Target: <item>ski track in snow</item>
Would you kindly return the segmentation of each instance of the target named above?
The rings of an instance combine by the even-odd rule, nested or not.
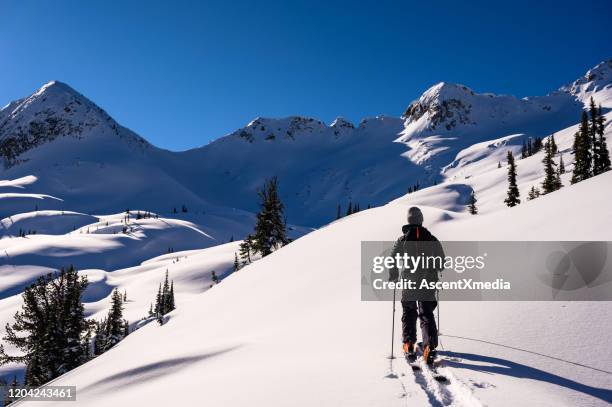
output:
[[[418,362],[420,370],[416,371],[409,369],[413,372],[415,381],[427,395],[430,405],[434,407],[450,406],[459,407],[482,407],[483,405],[474,395],[470,387],[462,382],[447,368],[438,368],[437,372],[445,376],[449,382],[443,383],[436,380],[433,372],[421,358]]]

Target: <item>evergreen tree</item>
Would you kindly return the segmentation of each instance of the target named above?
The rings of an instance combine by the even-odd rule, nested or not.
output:
[[[542,189],[543,195],[554,191],[559,188],[558,183],[561,182],[557,180],[557,173],[554,168],[556,165],[553,159],[553,149],[551,141],[547,140],[544,146],[545,154],[542,162],[544,166],[545,177],[542,183]]]
[[[524,138],[522,142],[521,157],[522,159],[526,158],[528,156],[527,153],[527,145],[525,140]]]
[[[516,166],[515,162],[514,157],[510,149],[507,154],[508,168],[508,178],[509,186],[507,194],[507,197],[504,201],[508,207],[512,207],[520,204],[520,195],[519,190],[516,183]]]
[[[162,315],[163,311],[163,306],[162,287],[160,282],[158,289],[158,293],[157,293],[155,305],[154,312],[156,316]]]
[[[339,204],[338,203],[337,208],[336,220],[341,218],[341,205]]]
[[[260,211],[257,215],[253,247],[254,253],[261,253],[262,257],[269,255],[275,249],[288,243],[286,232],[286,226],[283,215],[284,210],[284,206],[278,195],[278,182],[275,176],[265,183],[263,189],[258,192],[261,200],[261,207]]]
[[[235,251],[235,256],[233,266],[233,271],[235,272],[239,270],[240,268],[240,264],[238,259],[238,255]]]
[[[57,301],[64,301],[64,306],[60,313],[60,320],[63,320],[64,332],[64,337],[63,341],[65,341],[63,369],[67,371],[71,370],[86,362],[89,356],[89,340],[84,340],[84,337],[88,337],[91,324],[85,318],[85,310],[81,298],[88,284],[86,277],[79,277],[75,268],[71,265],[64,275],[65,281],[65,292]],[[55,282],[62,279],[62,273]],[[61,291],[60,286],[56,290]]]
[[[170,290],[168,296],[169,297],[168,304],[168,308],[167,312],[170,312],[176,309],[174,293],[174,286],[173,281],[171,281]]]
[[[555,174],[555,179],[554,184],[555,190],[557,190],[563,187],[562,183],[561,176],[560,168],[557,168],[557,170]]]
[[[527,198],[528,201],[532,200],[538,197],[539,195],[539,190],[534,186],[533,185],[529,191]]]
[[[560,157],[559,168],[559,173],[561,174],[565,174],[565,167],[563,159],[563,155],[561,153]]]
[[[604,134],[605,126],[605,120],[602,114],[601,106],[599,106],[597,113],[597,129],[596,127],[598,150],[599,156],[599,161],[597,164],[597,175],[607,171],[611,170],[611,164],[609,152],[607,145],[606,138]]]
[[[21,356],[11,356],[5,353],[4,347],[0,344],[0,365],[13,362],[26,364],[25,385],[39,386],[77,366],[86,361],[89,354],[87,338],[89,323],[84,317],[84,308],[80,297],[88,284],[86,277],[79,277],[75,269],[71,267],[67,270],[62,269],[59,274],[49,274],[40,278],[26,289],[22,295],[23,301],[22,309],[16,313],[14,324],[6,324],[6,333],[3,340],[20,350]]]
[[[469,213],[473,215],[476,215],[478,212],[477,206],[476,205],[477,201],[475,193],[476,192],[472,190],[471,195],[470,193],[470,198],[468,206]]]
[[[574,140],[573,149],[575,157],[574,168],[571,180],[572,184],[588,179],[591,175],[591,166],[592,162],[591,151],[591,140],[587,113],[583,110],[579,130],[575,135]]]
[[[219,279],[215,271],[213,269],[211,278],[214,284],[218,284],[219,283]]]
[[[501,168],[502,166],[501,167],[501,162],[498,162],[498,167],[496,168]]]
[[[107,317],[106,330],[106,342],[104,348],[105,351],[111,348],[123,339],[124,335],[123,310],[123,304],[122,297],[117,288],[114,289],[111,299],[111,308]]]
[[[94,334],[94,347],[93,352],[96,356],[101,354],[105,352],[106,348],[107,336],[106,337],[107,330],[106,317],[102,321],[96,322]]]
[[[600,157],[600,149],[598,137],[598,128],[599,126],[598,111],[594,101],[592,97],[590,99],[590,106],[589,110],[590,116],[590,122],[589,135],[591,152],[592,164],[592,175],[599,175],[599,169],[601,160]]]
[[[123,322],[123,338],[124,338],[129,335],[130,331],[129,330],[129,324],[128,320],[124,319]]]
[[[169,299],[170,293],[170,287],[168,270],[166,270],[165,277],[162,290],[162,300],[161,311],[162,315],[164,315],[169,312],[170,298]]]
[[[541,137],[536,137],[534,140],[532,150],[532,154],[536,154],[537,153],[541,150],[543,146],[543,142]]]
[[[528,157],[532,155],[533,153],[532,143],[532,139],[530,138],[528,138],[527,143],[527,155]]]
[[[352,202],[349,201],[349,204],[347,208],[346,216],[348,216],[352,214],[353,213],[353,209]]]
[[[553,156],[557,154],[558,150],[558,149],[554,136],[554,132],[550,137],[550,145],[551,151]]]
[[[239,250],[240,258],[242,262],[242,265],[251,263],[250,252],[251,254],[253,243],[253,238],[251,235],[247,235],[243,241],[239,246]]]

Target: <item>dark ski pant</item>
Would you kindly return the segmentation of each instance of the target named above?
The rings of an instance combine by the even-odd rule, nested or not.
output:
[[[402,301],[403,314],[402,316],[403,342],[417,343],[416,321],[418,316],[420,323],[423,339],[422,341],[424,345],[429,344],[433,350],[438,346],[438,335],[434,312],[437,306],[437,301]]]

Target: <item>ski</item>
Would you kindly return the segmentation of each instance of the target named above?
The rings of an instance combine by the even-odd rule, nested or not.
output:
[[[414,354],[405,354],[405,356],[406,360],[413,371],[420,371],[421,369],[418,363],[417,362],[417,357],[416,353],[412,353]]]
[[[422,350],[422,343],[419,342],[416,347],[416,350],[419,354],[418,359],[416,353],[411,357],[415,360],[408,362],[413,371],[420,371],[424,369],[427,369],[435,380],[441,383],[448,384],[450,381],[446,376],[438,372],[438,367],[441,363],[443,359],[436,359],[429,365],[423,357]],[[408,354],[406,358],[408,361]]]

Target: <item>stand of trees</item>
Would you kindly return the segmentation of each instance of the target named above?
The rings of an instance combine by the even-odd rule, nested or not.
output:
[[[151,305],[149,312],[150,316],[154,316],[161,326],[163,323],[163,316],[176,309],[174,293],[174,285],[173,281],[169,281],[169,277],[168,270],[166,270],[165,278],[163,284],[160,283],[157,295],[156,294],[155,305]]]
[[[596,107],[593,99],[591,97],[589,113],[583,111],[581,117],[581,123],[578,132],[574,135],[573,152],[575,157],[574,168],[571,180],[572,184],[576,183],[610,170],[611,166],[609,152],[604,132],[605,126],[605,120],[602,114],[601,106]]]
[[[74,267],[70,266],[67,270],[62,269],[57,273],[50,273],[37,279],[33,284],[26,288],[22,295],[23,303],[21,310],[16,313],[12,324],[6,323],[6,335],[1,339],[17,348],[20,356],[10,355],[5,352],[4,346],[0,343],[0,365],[8,363],[22,363],[26,366],[23,384],[29,386],[40,386],[61,375],[77,367],[109,349],[129,334],[129,324],[122,316],[124,294],[115,289],[112,296],[111,308],[107,317],[101,322],[86,319],[82,299],[82,295],[88,284],[86,276],[79,276]]]
[[[124,297],[117,288],[113,292],[111,299],[111,308],[106,318],[101,321],[95,323],[95,333],[93,347],[93,352],[95,356],[99,355],[109,350],[129,334],[129,324],[127,320],[123,319],[123,309]]]
[[[535,154],[540,151],[543,145],[542,142],[542,138],[538,137],[534,138],[529,137],[527,140],[523,140],[523,143],[521,153],[521,158],[526,158]]]
[[[0,346],[0,364],[15,362],[26,364],[24,385],[39,386],[82,364],[90,358],[90,331],[91,323],[85,319],[81,296],[88,284],[85,276],[79,277],[73,266],[66,270],[62,269],[59,273],[43,276],[24,290],[22,309],[16,313],[12,324],[6,323],[6,333],[3,340],[20,350],[21,356],[7,355],[2,344]]]

